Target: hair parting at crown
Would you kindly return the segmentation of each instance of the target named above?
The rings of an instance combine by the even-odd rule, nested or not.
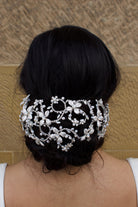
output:
[[[35,99],[43,99],[45,103],[48,103],[52,96],[56,96],[63,97],[74,100],[82,99],[91,100],[94,104],[96,99],[102,99],[104,104],[106,104],[116,89],[120,81],[120,72],[117,64],[111,53],[102,40],[92,33],[85,29],[77,26],[66,25],[64,26],[55,28],[42,33],[38,35],[33,39],[23,64],[21,67],[20,80],[20,84],[27,95],[31,93],[31,100],[29,104],[32,105]],[[25,141],[26,145],[31,152],[35,160],[39,162],[43,161],[43,172],[45,173],[54,170],[67,169],[68,166],[81,166],[90,163],[93,153],[97,151],[104,144],[104,138],[98,139],[96,130],[97,128],[96,124],[93,125],[95,130],[91,137],[90,142],[77,140],[69,151],[65,152],[57,149],[56,144],[54,141],[45,144],[45,146],[38,145],[31,139],[25,135]],[[69,128],[70,126],[69,120],[65,120],[64,124]],[[82,131],[87,126],[82,125]]]

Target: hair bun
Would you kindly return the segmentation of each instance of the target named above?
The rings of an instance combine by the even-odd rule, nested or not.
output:
[[[35,141],[37,145],[45,146],[46,142],[48,145],[51,141],[55,141],[57,144],[57,149],[61,149],[63,151],[67,152],[73,145],[76,140],[83,141],[85,140],[89,142],[91,140],[91,136],[94,132],[94,123],[96,122],[97,127],[96,130],[98,138],[99,139],[104,136],[106,130],[106,126],[108,125],[109,116],[108,109],[108,103],[104,107],[102,99],[98,100],[95,100],[96,104],[91,106],[91,100],[85,100],[83,99],[79,100],[75,100],[65,99],[65,97],[60,98],[56,96],[51,97],[51,104],[47,106],[42,99],[35,99],[32,105],[28,105],[30,100],[29,95],[20,103],[24,105],[20,115],[20,119],[22,127],[25,132],[26,136],[27,136]]]

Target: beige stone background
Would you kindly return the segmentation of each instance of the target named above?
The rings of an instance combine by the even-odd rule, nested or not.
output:
[[[110,110],[110,120],[106,135],[105,142],[103,149],[116,157],[123,159],[127,157],[138,157],[138,132],[137,134],[138,118],[137,110],[138,102],[137,90],[138,88],[138,67],[137,48],[138,48],[136,36],[138,26],[137,5],[137,1],[133,0],[49,0],[28,0],[24,1],[16,0],[1,0],[0,3],[0,162],[7,162],[10,164],[15,163],[27,156],[28,152],[25,147],[23,133],[21,129],[19,121],[20,103],[24,96],[22,91],[18,88],[18,75],[20,71],[17,67],[24,59],[29,45],[35,35],[54,27],[68,24],[81,26],[86,28],[101,38],[106,44],[116,59],[120,67],[122,78],[120,85],[110,100],[109,104]]]

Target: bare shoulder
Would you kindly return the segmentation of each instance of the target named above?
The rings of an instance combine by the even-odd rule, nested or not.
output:
[[[99,151],[100,155],[101,156],[94,155],[98,158],[91,162],[92,173],[93,171],[95,179],[99,190],[98,196],[105,201],[103,202],[105,203],[113,203],[115,204],[111,206],[131,207],[132,206],[136,207],[137,205],[137,195],[136,186],[132,170],[127,160],[124,160],[118,159],[105,152],[101,150]]]
[[[92,202],[92,197],[100,201],[104,200],[105,206],[102,204],[94,205],[97,207],[101,206],[105,207],[110,206],[114,203],[112,206],[130,207],[134,206],[135,207],[137,206],[136,202],[136,187],[134,177],[131,168],[129,164],[126,160],[122,160],[118,159],[103,151],[99,151],[101,157],[96,153],[92,156],[92,161],[90,164],[91,170],[92,168],[92,173],[96,182],[96,186],[92,179],[91,185],[88,178],[89,173],[84,171],[84,175],[82,174],[78,178],[76,184],[74,181],[75,179],[70,180],[71,186],[69,194],[74,194],[74,187],[79,190],[86,187],[87,190],[91,191],[90,197],[86,192],[86,198]],[[28,195],[33,192],[34,195],[37,195],[37,189],[39,192],[42,188],[44,192],[48,195],[52,195],[50,191],[48,191],[49,187],[47,187],[41,179],[40,183],[41,189],[37,187],[36,189],[34,188],[35,184],[35,180],[31,174],[28,174],[26,169],[24,166],[24,161],[7,167],[5,175],[5,202],[7,207],[18,206],[13,202],[17,202],[17,196],[21,203],[24,203]],[[61,174],[61,180],[59,176],[58,182],[64,185],[63,178]],[[46,178],[50,180],[50,183],[53,178],[47,174]],[[75,194],[76,198],[80,199],[79,194]],[[40,199],[45,202],[46,197],[44,194],[44,198]],[[36,167],[41,170],[40,165]],[[73,206],[72,202],[69,206]],[[101,156],[104,160],[102,162]],[[59,198],[60,198],[60,193],[58,194]],[[29,206],[34,206],[34,204],[32,205]],[[54,194],[53,190],[52,194]],[[62,201],[62,195],[61,198]],[[37,202],[40,203],[40,201]]]
[[[24,176],[24,172],[22,167],[21,162],[16,164],[10,165],[8,165],[5,172],[4,190],[4,194],[5,204],[6,207],[12,207],[17,205],[14,202],[16,201],[18,196],[19,196],[21,191],[22,191],[23,183],[25,178]],[[20,185],[20,189],[19,187]]]
[[[106,179],[110,181],[111,178],[111,181],[114,177],[114,184],[118,182],[123,186],[125,187],[129,185],[131,187],[135,189],[134,186],[135,186],[135,182],[133,174],[131,167],[128,162],[127,160],[122,160],[114,157],[108,153],[104,152],[105,151],[100,151],[100,154],[103,159],[103,165],[105,166],[98,171],[97,169],[96,173],[102,173],[100,174],[102,175],[103,173],[103,176],[105,179],[108,178],[110,179]],[[128,187],[126,190],[128,189],[129,191]]]
[[[109,188],[113,193],[113,198],[115,193],[115,197],[119,197],[117,198],[120,200],[120,204],[122,201],[122,205],[119,206],[132,206],[136,207],[137,205],[137,191],[135,181],[131,167],[128,162],[129,161],[125,160],[118,159],[105,152],[102,151],[101,155],[103,156],[104,162],[104,166],[105,164],[103,171],[104,180]]]

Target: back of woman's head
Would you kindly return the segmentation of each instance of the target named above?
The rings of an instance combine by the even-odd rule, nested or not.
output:
[[[64,97],[67,99],[75,100],[82,99],[91,100],[94,105],[96,99],[102,98],[104,104],[106,104],[118,85],[120,78],[120,73],[116,62],[110,52],[102,41],[95,35],[83,28],[75,26],[61,26],[63,27],[53,29],[45,32],[35,37],[30,46],[28,53],[24,62],[20,76],[20,85],[25,89],[26,94],[30,94],[30,98],[31,100],[29,105],[31,105],[35,99],[42,99],[46,101],[50,100],[52,96]],[[26,144],[37,161],[43,161],[45,167],[50,170],[58,170],[66,167],[69,165],[80,166],[89,163],[91,160],[93,152],[100,148],[104,142],[104,138],[98,139],[96,130],[98,126],[94,125],[95,133],[92,133],[90,143],[84,140],[83,142],[79,141],[75,142],[72,148],[67,152],[57,149],[55,142],[45,143],[45,146],[37,145],[33,140],[26,136],[25,137]],[[66,127],[70,128],[69,120],[65,120]],[[85,123],[81,128],[81,129],[86,127]]]

